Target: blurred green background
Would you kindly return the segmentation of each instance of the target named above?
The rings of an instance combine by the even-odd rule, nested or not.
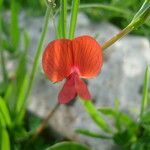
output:
[[[88,16],[91,21],[95,22],[99,22],[103,20],[107,20],[107,21],[111,22],[121,28],[124,28],[130,22],[133,17],[135,13],[141,6],[143,2],[143,0],[100,0],[80,0],[80,3],[84,5],[85,4],[103,4],[108,5],[116,9],[120,10],[125,13],[118,13],[118,11],[110,11],[106,9],[94,8],[82,9],[83,12]],[[24,9],[27,13],[28,15],[37,16],[44,15],[45,9],[46,8],[44,0],[37,0],[39,1],[33,0],[17,0],[20,10]],[[145,35],[149,37],[150,33],[150,29],[149,31],[150,25],[150,20],[136,30],[132,32],[132,33],[140,35]],[[9,9],[10,7],[10,1],[12,0],[4,0],[4,3],[5,9]],[[57,9],[59,6],[59,0],[55,0],[56,6]],[[72,0],[68,0],[69,4],[71,5]]]

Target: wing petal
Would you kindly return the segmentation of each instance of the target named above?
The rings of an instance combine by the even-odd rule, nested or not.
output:
[[[103,62],[102,50],[101,46],[97,43],[95,39],[89,36],[81,36],[76,38],[72,41],[73,51],[74,61],[74,65],[79,69],[81,77],[88,78],[90,78],[96,76],[99,72],[102,66]]]
[[[71,45],[71,40],[65,39],[61,39],[59,40],[55,40],[49,43],[45,50],[43,54],[42,63],[43,68],[45,73],[50,80],[54,82],[60,81],[61,80],[65,78],[70,75],[71,66],[73,65]]]

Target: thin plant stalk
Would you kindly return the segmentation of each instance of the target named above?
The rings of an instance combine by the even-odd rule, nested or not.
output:
[[[132,27],[128,27],[128,26],[122,30],[120,31],[122,32],[120,32],[109,40],[105,42],[102,46],[103,51],[104,50],[112,45],[117,41],[122,38],[122,37],[126,35],[134,29]]]
[[[148,104],[148,97],[149,83],[149,72],[148,65],[145,72],[144,83],[143,91],[141,105],[140,117],[141,119],[143,117],[144,109],[145,111]]]
[[[6,67],[5,58],[3,52],[2,51],[0,52],[1,64],[3,76],[3,79],[6,83],[8,81],[8,77]]]
[[[47,123],[49,120],[53,115],[59,107],[60,105],[58,102],[53,109],[54,110],[50,111],[42,122],[38,127],[34,133],[32,137],[34,137],[31,139],[35,139],[39,134],[40,136],[40,132],[41,134],[42,132],[47,124]]]
[[[77,18],[78,11],[80,0],[76,0],[72,1],[72,8],[71,15],[70,26],[69,35],[69,39],[75,38],[74,37],[75,30],[76,26]]]
[[[27,98],[30,93],[33,82],[33,80],[35,76],[35,74],[37,70],[39,60],[43,45],[46,33],[47,33],[49,19],[50,17],[52,8],[49,6],[48,5],[45,16],[44,24],[42,32],[38,45],[34,59],[34,60],[30,76],[29,81],[29,83],[26,95],[26,100]]]
[[[62,33],[64,39],[67,35],[67,29],[66,31],[67,27],[67,0],[61,0],[61,7],[60,5],[61,12],[60,10],[61,14],[60,12],[61,20]]]

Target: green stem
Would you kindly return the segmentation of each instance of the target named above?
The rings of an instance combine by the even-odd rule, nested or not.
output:
[[[103,50],[109,47],[117,41],[127,34],[133,30],[133,28],[129,26],[128,26],[122,30],[120,31],[122,32],[120,32],[109,40],[105,42],[102,46],[102,48]]]
[[[62,32],[63,38],[66,37],[67,33],[66,29],[67,25],[67,0],[61,0],[61,8],[60,6],[61,12],[60,10],[61,14],[60,13],[61,17],[61,19],[62,23],[61,21],[62,28]]]
[[[30,93],[31,88],[33,83],[33,80],[35,76],[35,74],[37,70],[39,58],[41,54],[42,48],[46,33],[48,28],[48,24],[51,13],[52,8],[48,6],[47,7],[47,8],[45,16],[44,24],[42,32],[38,45],[34,59],[34,60],[30,76],[29,81],[28,90],[27,88],[26,99]]]
[[[32,137],[32,139],[35,139],[39,134],[40,136],[40,132],[41,134],[47,124],[49,120],[53,115],[59,107],[60,105],[60,103],[57,103],[53,109],[51,110],[53,111],[50,111],[41,123],[37,128]]]
[[[77,19],[78,11],[80,0],[75,0],[73,1],[72,2],[72,7],[71,12],[72,10],[71,15],[70,26],[69,35],[69,39],[75,38],[74,37],[75,30],[76,26],[76,23]]]
[[[84,105],[85,109],[95,123],[102,129],[104,129],[102,130],[108,133],[111,133],[110,127],[109,126],[105,120],[104,120],[102,116],[97,110],[93,104],[91,100],[85,101],[87,100],[81,99],[81,103]]]
[[[119,33],[113,37],[109,40],[105,42],[102,46],[103,49],[105,49],[112,45],[113,44],[124,36],[130,32],[134,29],[135,29],[141,25],[144,24],[144,23],[146,20],[150,15],[150,0],[145,0],[143,4],[139,10],[133,18],[130,24]]]
[[[8,81],[8,77],[5,63],[5,58],[3,52],[2,51],[0,52],[1,64],[3,76],[3,79],[6,83]]]
[[[141,105],[140,118],[142,118],[144,111],[144,109],[145,111],[148,104],[148,97],[149,83],[149,72],[148,65],[145,72],[144,83],[143,91]]]

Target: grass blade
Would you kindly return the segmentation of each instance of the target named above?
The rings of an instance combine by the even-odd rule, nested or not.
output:
[[[48,6],[46,12],[44,20],[44,22],[41,35],[39,41],[36,51],[36,53],[34,57],[34,61],[32,66],[31,75],[30,73],[29,83],[26,94],[26,100],[28,96],[30,93],[30,89],[31,91],[32,86],[36,71],[37,71],[38,63],[41,53],[45,37],[45,36],[47,32],[49,20],[50,15],[51,17],[52,10],[52,6]]]
[[[77,18],[78,11],[80,0],[73,0],[72,3],[72,8],[71,15],[70,26],[69,35],[69,39],[75,38],[74,37],[75,30],[76,26]]]
[[[5,121],[6,125],[10,127],[12,124],[10,115],[9,110],[4,100],[4,98],[3,100],[0,96],[0,112],[2,115]]]
[[[18,20],[18,7],[19,9],[18,4],[16,1],[17,0],[12,0],[11,3],[11,17],[10,32],[11,38],[13,47],[14,47],[16,50],[19,43],[20,35],[19,25]]]
[[[109,137],[105,135],[103,135],[96,133],[90,131],[85,129],[77,129],[76,132],[90,137],[95,138],[107,139],[111,139],[113,137]]]
[[[105,10],[117,12],[125,15],[131,15],[132,14],[129,10],[127,11],[113,6],[104,4],[96,3],[92,3],[88,4],[81,4],[79,7],[79,9],[83,9],[94,8],[98,8],[105,9]]]
[[[80,144],[75,142],[62,142],[55,144],[52,146],[46,149],[47,150],[90,150],[88,148],[83,145]]]
[[[24,49],[21,54],[20,57],[18,65],[16,71],[16,76],[17,88],[18,94],[17,92],[17,97],[20,92],[20,88],[21,90],[22,83],[25,77],[27,70],[27,55],[29,43],[29,38],[26,32],[24,32]]]
[[[4,128],[0,125],[0,150],[10,150],[10,142],[9,135],[6,129]]]
[[[0,0],[0,9],[1,9],[3,2],[3,0]]]
[[[67,35],[67,30],[66,32],[67,24],[67,0],[61,0],[60,3],[60,18],[61,16],[60,20],[60,24],[62,28],[62,35],[64,39]]]
[[[58,39],[63,37],[62,28],[61,23],[62,25],[62,20],[61,16],[59,16],[58,21],[57,32],[58,30],[57,35],[57,37]]]
[[[91,101],[83,101],[83,104],[86,110],[95,123],[102,129],[107,132],[111,132],[108,126],[108,125],[105,120],[104,120],[100,114],[94,106]]]
[[[145,72],[144,83],[143,92],[141,104],[141,109],[140,116],[141,118],[144,112],[144,110],[147,106],[148,100],[148,94],[149,80],[149,72],[148,65]]]
[[[22,118],[23,117],[22,113],[20,112],[24,112],[25,108],[24,106],[25,104],[26,97],[26,93],[28,86],[29,76],[26,74],[24,78],[20,92],[18,96],[18,98],[16,102],[16,106],[15,104],[16,108],[15,106],[15,111],[17,118]],[[21,115],[22,117],[20,117]]]

